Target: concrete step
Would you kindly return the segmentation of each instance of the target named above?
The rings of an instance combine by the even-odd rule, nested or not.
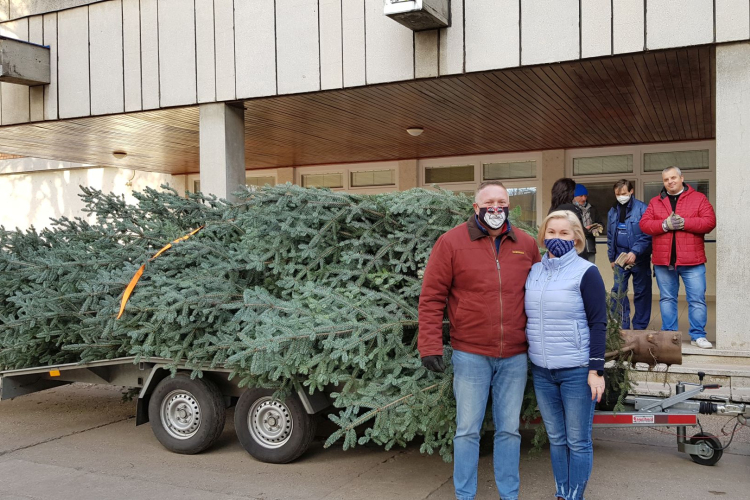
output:
[[[674,387],[677,382],[699,383],[698,372],[704,372],[703,384],[718,384],[723,386],[719,389],[707,390],[700,396],[707,399],[716,396],[727,397],[736,402],[750,402],[750,357],[696,355],[683,358],[683,365],[658,365],[653,369],[644,364],[637,364],[635,369],[631,374],[631,379],[637,383],[633,394],[654,395],[674,394]],[[744,363],[737,361],[744,359]]]
[[[688,343],[683,343],[682,349],[683,365],[692,366],[702,366],[718,364],[725,365],[737,365],[750,367],[750,351],[745,351],[721,349],[703,349],[693,346]]]
[[[729,385],[716,389],[707,390],[693,397],[693,399],[706,400],[721,398],[726,398],[733,402],[750,404],[750,388],[745,387],[741,388],[734,388]],[[676,383],[664,383],[652,381],[643,381],[634,383],[630,394],[635,395],[655,396],[665,398],[669,397],[676,394]]]

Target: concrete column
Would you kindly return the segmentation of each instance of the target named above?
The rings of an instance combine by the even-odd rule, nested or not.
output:
[[[750,220],[747,216],[747,187],[750,183],[750,171],[747,167],[747,160],[750,156],[750,73],[747,68],[747,62],[750,58],[750,42],[716,46],[716,196],[715,207],[718,225],[716,231],[717,236],[716,313],[716,336],[717,348],[750,351],[750,334],[747,328],[747,319],[743,313],[747,309],[746,291],[750,276],[746,248],[750,241]]]
[[[550,150],[542,152],[542,168],[541,173],[542,189],[540,194],[542,198],[542,215],[545,217],[551,205],[551,193],[552,187],[557,180],[565,176],[565,151],[561,149],[559,150]]]
[[[222,103],[200,104],[200,180],[202,192],[231,200],[234,192],[245,183],[244,112],[242,108],[232,106]]]
[[[418,161],[414,159],[412,160],[400,160],[398,163],[398,190],[403,191],[418,187],[419,183],[419,178]]]
[[[294,184],[294,177],[295,171],[294,167],[286,167],[282,168],[277,168],[277,184],[281,184],[288,183]]]

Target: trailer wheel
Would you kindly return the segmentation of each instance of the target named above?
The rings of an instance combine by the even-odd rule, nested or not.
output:
[[[699,446],[699,452],[696,454],[690,454],[692,460],[701,465],[713,466],[719,461],[723,454],[722,443],[716,436],[705,433],[698,433],[690,438],[690,443]]]
[[[307,413],[296,395],[291,396],[282,401],[272,399],[274,391],[269,389],[249,389],[241,395],[235,409],[235,425],[237,436],[244,449],[253,457],[263,462],[280,464],[292,462],[306,451],[315,435],[317,421],[314,416]]]
[[[225,422],[225,405],[220,391],[211,381],[203,379],[191,379],[187,374],[179,373],[174,377],[168,377],[162,380],[151,395],[149,403],[149,419],[155,436],[164,447],[173,452],[184,454],[198,454],[213,445],[222,433]]]

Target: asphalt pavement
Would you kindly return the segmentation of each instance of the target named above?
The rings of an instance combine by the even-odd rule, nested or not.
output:
[[[418,444],[388,451],[375,446],[365,446],[344,452],[338,445],[325,450],[322,438],[314,441],[309,451],[293,464],[274,465],[258,462],[244,451],[236,439],[232,423],[233,412],[229,410],[225,430],[216,446],[200,455],[186,456],[167,452],[154,438],[149,424],[135,427],[135,401],[123,402],[119,388],[76,384],[0,402],[0,499],[21,500],[97,499],[102,500],[157,498],[164,500],[221,499],[296,500],[453,499],[452,464],[446,464],[437,456],[420,455]],[[744,426],[717,465],[710,467],[694,464],[688,456],[677,451],[673,429],[595,429],[595,463],[586,498],[590,500],[605,499],[750,499],[750,429]],[[530,455],[530,434],[525,433],[521,461],[521,499],[553,499],[554,488],[548,450]],[[498,498],[492,475],[491,439],[484,439],[480,459],[478,500]],[[724,443],[729,439],[720,433],[728,418],[701,418],[706,431],[719,435]]]

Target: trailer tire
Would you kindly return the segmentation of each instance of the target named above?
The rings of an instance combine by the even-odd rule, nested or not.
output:
[[[273,399],[274,390],[257,388],[247,390],[242,394],[237,403],[234,416],[236,432],[241,445],[251,456],[263,462],[281,464],[292,462],[307,450],[315,435],[317,420],[314,415],[308,414],[297,396],[292,394],[283,401]]]
[[[721,442],[716,436],[706,433],[698,433],[690,438],[690,443],[695,445],[702,444],[700,454],[690,454],[691,459],[696,463],[701,465],[712,466],[716,464],[721,458],[723,454],[723,447]]]
[[[165,448],[173,452],[183,454],[197,454],[212,446],[220,436],[224,428],[226,418],[224,401],[221,393],[214,383],[205,379],[191,379],[187,374],[179,373],[173,377],[167,377],[160,382],[150,397],[149,406],[149,418],[155,437]]]

